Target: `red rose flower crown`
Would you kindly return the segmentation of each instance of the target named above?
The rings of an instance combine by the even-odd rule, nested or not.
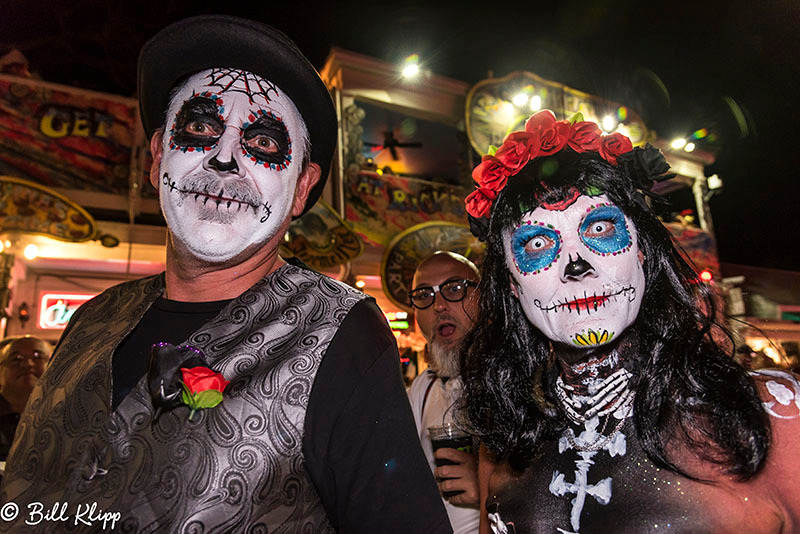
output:
[[[634,148],[629,138],[618,132],[604,135],[597,124],[584,120],[579,112],[567,120],[558,121],[551,110],[542,110],[531,116],[526,122],[524,131],[510,133],[499,147],[483,157],[481,162],[473,171],[472,176],[477,188],[466,197],[466,211],[471,217],[471,226],[475,227],[476,219],[488,219],[494,201],[505,187],[509,178],[522,170],[529,162],[538,158],[549,156],[568,148],[577,153],[594,152],[610,164],[615,166],[624,161],[632,161],[634,174],[638,178],[633,187],[649,195],[653,182],[669,178],[674,175],[663,175],[670,169],[660,151],[648,144],[645,148]]]

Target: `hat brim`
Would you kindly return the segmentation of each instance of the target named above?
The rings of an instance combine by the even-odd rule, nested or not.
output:
[[[303,213],[307,212],[319,198],[326,183],[337,139],[337,117],[331,96],[316,70],[292,41],[279,30],[258,22],[224,15],[203,15],[182,20],[163,29],[148,41],[141,50],[138,63],[138,92],[141,118],[148,140],[164,122],[170,93],[178,80],[199,71],[217,67],[241,69],[254,73],[274,83],[289,96],[302,116],[309,133],[311,148],[310,161],[320,166],[321,172],[320,180],[310,192]]]

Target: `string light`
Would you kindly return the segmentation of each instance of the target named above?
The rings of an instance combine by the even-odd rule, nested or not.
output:
[[[671,147],[674,149],[679,149],[683,148],[686,144],[686,139],[682,138],[675,138],[671,143]]]
[[[601,125],[602,129],[607,132],[613,132],[617,127],[618,123],[615,117],[611,116],[612,115],[608,115],[602,118]]]
[[[33,244],[28,244],[25,248],[23,253],[25,258],[29,260],[35,259],[39,254],[39,249],[37,245]]]
[[[404,65],[402,69],[402,76],[408,79],[415,77],[420,71],[419,62],[419,54],[410,54],[404,61]]]

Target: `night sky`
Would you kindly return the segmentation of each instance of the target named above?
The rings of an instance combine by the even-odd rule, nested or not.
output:
[[[523,69],[583,91],[614,100],[637,111],[649,128],[668,140],[706,127],[714,136],[698,142],[698,147],[716,154],[717,161],[705,174],[717,173],[724,181],[724,190],[710,200],[721,261],[800,271],[800,250],[797,185],[800,178],[800,131],[797,90],[800,80],[800,1],[767,1],[645,2],[640,0],[582,2],[566,0],[555,2],[522,2],[438,3],[436,7],[398,2],[178,2],[75,0],[67,1],[3,0],[0,10],[0,55],[15,46],[24,52],[34,71],[49,81],[128,96],[134,96],[137,53],[144,41],[167,23],[197,13],[225,13],[244,16],[272,24],[287,33],[320,69],[332,45],[393,62],[418,52],[426,69],[474,84],[491,72],[498,77]]]

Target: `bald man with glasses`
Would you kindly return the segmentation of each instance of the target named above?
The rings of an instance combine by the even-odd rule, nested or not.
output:
[[[3,340],[0,350],[0,461],[5,461],[9,452],[21,414],[25,407],[29,398],[39,379],[44,372],[52,354],[52,345],[39,338],[27,335]]]
[[[425,259],[416,270],[409,297],[415,309],[416,322],[427,343],[428,369],[415,379],[409,391],[409,396],[422,447],[437,480],[448,515],[455,534],[478,533],[479,520],[477,474],[477,457],[473,454],[451,448],[443,448],[433,451],[428,428],[441,425],[453,420],[453,406],[460,391],[459,365],[461,340],[473,326],[477,310],[477,293],[478,269],[468,259],[455,253],[440,251]],[[452,464],[436,466],[436,460],[449,462]]]

